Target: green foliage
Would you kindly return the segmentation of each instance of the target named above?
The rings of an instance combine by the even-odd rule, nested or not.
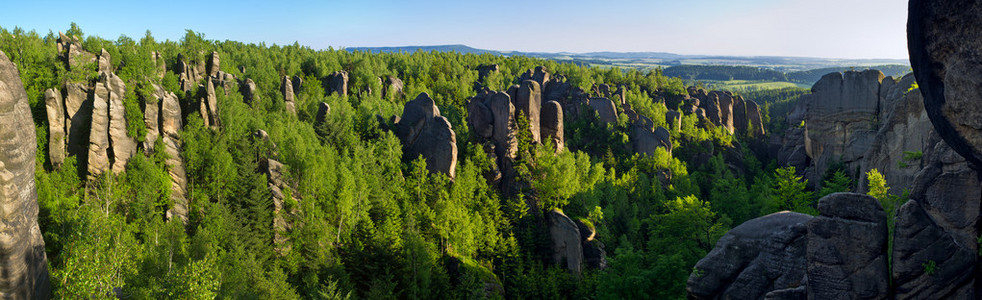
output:
[[[787,167],[780,168],[775,171],[774,191],[776,203],[778,210],[787,210],[815,215],[818,213],[812,205],[813,199],[812,193],[806,190],[807,183],[807,179],[803,180],[801,176],[797,176],[795,168],[792,165]]]
[[[822,187],[818,193],[818,198],[821,198],[833,193],[842,192],[847,192],[851,190],[852,180],[840,169],[833,172],[831,176],[824,181]]]
[[[934,275],[937,270],[937,265],[935,261],[933,260],[927,260],[926,262],[922,263],[922,266],[925,274],[929,275]]]
[[[566,149],[560,152],[532,142],[528,119],[518,118],[515,194],[493,179],[498,166],[481,145],[469,139],[466,105],[477,84],[504,91],[524,71],[541,65],[579,88],[603,83],[625,87],[625,98],[637,113],[665,127],[665,97],[687,94],[683,80],[664,76],[663,71],[592,67],[524,57],[432,52],[374,53],[328,49],[321,51],[298,45],[272,45],[208,40],[200,33],[189,30],[179,41],[157,41],[149,32],[138,41],[123,35],[114,41],[86,35],[74,23],[68,32],[84,39],[84,49],[109,51],[115,71],[128,86],[123,99],[128,135],[144,142],[122,172],[86,180],[85,162],[71,155],[60,168],[46,163],[47,127],[42,91],[60,87],[65,79],[89,83],[97,77],[94,64],[67,69],[57,55],[54,34],[42,37],[33,32],[0,30],[0,48],[17,64],[29,96],[39,140],[37,180],[39,215],[56,296],[61,298],[208,299],[324,299],[379,298],[448,299],[496,297],[540,299],[567,298],[680,298],[692,267],[730,226],[758,216],[788,193],[774,187],[780,180],[752,154],[744,152],[745,173],[732,171],[730,158],[715,156],[706,164],[689,165],[697,154],[738,146],[733,135],[690,114],[683,117],[681,128],[670,128],[675,153],[659,148],[651,155],[634,154],[630,142],[631,124],[624,113],[617,123],[605,124],[586,106],[565,120]],[[167,154],[169,140],[145,141],[144,106],[157,104],[156,87],[176,94],[184,106],[199,100],[199,94],[182,92],[174,66],[179,55],[191,66],[201,66],[213,50],[221,55],[221,70],[256,82],[258,99],[246,105],[235,81],[228,92],[218,89],[220,128],[206,127],[197,113],[185,113],[177,153]],[[387,117],[402,113],[405,98],[380,96],[379,76],[395,75],[404,81],[406,95],[429,93],[458,136],[456,176],[427,172],[425,159],[403,156],[403,146]],[[551,263],[548,230],[541,226],[542,211],[556,208],[594,228],[609,255],[610,270],[585,269],[578,277]],[[279,89],[281,75],[303,77],[303,87],[296,92],[297,115],[286,112]],[[349,95],[326,94],[323,85],[326,75],[343,70],[349,72]],[[176,193],[187,196],[188,222],[169,221],[168,212],[179,198]],[[283,164],[281,183],[272,186],[265,169],[272,159]],[[183,191],[171,179],[175,161],[183,161],[187,182]],[[498,64],[501,70],[478,82],[474,65]],[[322,124],[314,121],[321,101],[333,108]],[[253,135],[258,129],[268,132],[268,141]],[[155,63],[149,54],[156,50],[164,59]],[[791,200],[786,203],[808,207],[807,201]],[[289,223],[287,231],[272,224]],[[276,204],[273,194],[285,198]]]

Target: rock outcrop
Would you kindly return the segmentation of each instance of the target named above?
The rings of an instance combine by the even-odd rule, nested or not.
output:
[[[258,100],[257,87],[254,81],[250,77],[241,84],[240,88],[240,92],[243,96],[243,100],[248,104],[250,104]]]
[[[206,68],[206,72],[207,76],[219,77],[220,67],[220,62],[219,53],[213,51],[208,58]]]
[[[88,159],[87,169],[90,177],[98,175],[110,170],[117,174],[125,169],[125,164],[136,151],[136,141],[131,137],[127,136],[125,110],[122,103],[126,89],[125,85],[119,77],[111,73],[102,73],[92,96],[93,101],[91,123],[89,136]]]
[[[770,292],[804,287],[806,271],[807,223],[814,218],[808,215],[791,212],[779,212],[748,221],[732,229],[717,242],[713,250],[695,265],[687,283],[687,291],[689,299],[762,299]]]
[[[561,266],[565,266],[567,270],[575,274],[580,274],[582,270],[583,260],[583,248],[581,242],[581,236],[577,226],[573,221],[560,211],[553,209],[546,213],[546,221],[547,221],[553,250],[552,259],[553,264]]]
[[[517,93],[517,99],[513,99],[515,107],[528,122],[533,142],[537,143],[541,142],[539,125],[540,123],[540,113],[542,101],[540,83],[533,80],[524,80],[520,86]]]
[[[600,121],[610,124],[613,123],[617,123],[618,119],[617,111],[613,101],[607,98],[589,98],[589,104],[592,109],[597,112]]]
[[[818,204],[819,215],[808,222],[807,246],[806,250],[807,266],[807,293],[811,299],[886,299],[889,294],[888,256],[887,249],[887,224],[886,215],[877,199],[863,194],[847,193],[835,193],[821,198]]]
[[[326,93],[328,96],[332,93],[336,93],[340,96],[348,96],[348,73],[345,71],[336,71],[326,77],[324,81]]]
[[[297,113],[296,108],[296,104],[294,98],[294,85],[289,76],[284,75],[281,79],[281,84],[280,89],[283,96],[285,106],[287,111],[295,115]]]
[[[398,78],[392,75],[384,76],[382,77],[384,78],[382,88],[382,97],[386,99],[398,99],[404,97],[404,83]]]
[[[321,102],[318,107],[318,110],[315,121],[316,121],[316,124],[323,124],[327,121],[327,117],[330,113],[331,109],[329,105],[325,102]]]
[[[883,174],[888,186],[900,188],[910,188],[917,174],[924,166],[923,159],[919,156],[935,143],[930,142],[933,134],[933,128],[924,108],[922,95],[918,89],[914,89],[903,95],[894,95],[884,99],[892,99],[896,97],[897,102],[889,104],[889,110],[862,161],[860,167],[860,190],[865,191],[866,183],[865,172],[875,168]],[[910,87],[914,80],[913,75],[907,75],[895,85],[902,87]],[[884,86],[893,81],[885,79]],[[898,88],[888,88],[892,90],[901,90]]]
[[[457,151],[455,134],[448,120],[444,117],[440,116],[440,112],[435,103],[426,93],[421,93],[417,98],[406,103],[401,117],[396,126],[396,132],[403,145],[404,159],[409,160],[414,160],[421,155],[427,161],[427,169],[431,172],[438,172],[446,174],[453,179],[455,172]]]
[[[556,148],[556,152],[561,152],[564,148],[565,138],[564,140],[563,109],[560,103],[554,100],[550,100],[542,105],[540,123],[540,135],[543,141],[551,141]]]
[[[273,213],[274,217],[272,226],[274,234],[273,242],[275,251],[282,256],[286,255],[292,250],[292,246],[288,237],[290,231],[292,231],[293,224],[289,222],[290,216],[297,215],[297,207],[295,203],[299,200],[293,192],[294,188],[290,187],[286,182],[284,174],[285,166],[277,160],[271,159],[266,159],[260,166],[265,176],[267,176],[268,186],[271,192],[271,197],[274,205],[274,209]],[[265,133],[256,135],[261,136]]]
[[[17,68],[1,50],[0,52],[0,137],[3,141],[0,145],[0,204],[4,209],[0,211],[0,267],[4,270],[0,274],[0,297],[10,299],[47,299],[50,295],[50,282],[44,243],[38,223],[38,214],[37,189],[35,185],[35,157],[37,147],[34,124],[26,93]]]
[[[671,154],[672,144],[670,140],[670,133],[663,127],[653,128],[653,121],[642,115],[631,127],[630,139],[635,153],[647,155],[654,155],[656,148],[662,147]]]
[[[180,134],[183,126],[181,105],[177,96],[173,93],[165,91],[162,87],[155,86],[155,95],[158,101],[155,105],[159,105],[159,134],[162,139],[165,149],[155,149],[155,151],[164,151],[168,154],[166,163],[171,181],[171,193],[170,198],[174,205],[166,213],[168,219],[178,219],[186,223],[188,211],[187,182],[183,159],[181,155],[182,144]]]
[[[67,154],[66,149],[67,136],[65,126],[65,111],[62,98],[60,91],[53,89],[49,89],[45,91],[45,106],[49,127],[48,143],[49,157],[50,164],[55,168],[59,168],[63,164]]]
[[[218,103],[213,82],[210,79],[205,84],[203,97],[199,103],[199,113],[204,122],[204,125],[213,129],[216,129],[220,127],[220,121],[218,113]]]

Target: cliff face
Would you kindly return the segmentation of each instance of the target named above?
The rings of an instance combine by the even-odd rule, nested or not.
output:
[[[50,287],[44,243],[37,221],[38,215],[37,193],[34,179],[36,147],[36,137],[27,95],[21,82],[17,68],[4,53],[0,51],[0,142],[0,203],[0,259],[0,298],[19,299],[48,299],[50,291]]]

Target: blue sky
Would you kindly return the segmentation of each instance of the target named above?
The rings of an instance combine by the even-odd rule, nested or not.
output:
[[[74,20],[86,34],[111,39],[124,35],[139,39],[149,29],[158,40],[179,40],[187,28],[204,33],[207,39],[288,44],[295,42],[317,49],[336,47],[463,44],[482,49],[551,52],[581,52],[604,51],[629,52],[645,51],[718,55],[767,55],[848,58],[907,58],[905,25],[907,0],[704,0],[512,1],[394,1],[372,0],[350,1],[164,1],[74,1],[62,2],[48,1],[11,1],[0,12],[0,27],[36,30],[42,34],[66,30]]]

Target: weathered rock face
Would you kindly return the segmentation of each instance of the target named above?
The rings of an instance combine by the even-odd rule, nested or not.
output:
[[[108,130],[112,162],[112,171],[117,174],[125,170],[125,165],[133,155],[137,153],[137,144],[135,139],[127,135],[127,130],[123,100],[126,88],[121,79],[110,72],[107,77],[107,82],[110,91],[109,100],[109,126]]]
[[[732,114],[732,119],[734,131],[736,133],[741,133],[746,134],[748,131],[748,127],[749,123],[746,102],[742,96],[737,95],[733,97]]]
[[[647,155],[654,155],[655,151],[658,147],[662,147],[670,153],[672,145],[670,139],[670,133],[664,128],[659,126],[657,129],[653,129],[653,122],[645,116],[641,116],[631,127],[630,140],[633,146],[635,153]]]
[[[208,76],[217,77],[220,71],[220,62],[219,53],[216,52],[212,52],[209,57],[207,61],[206,73]]]
[[[48,299],[50,292],[50,286],[44,242],[37,222],[38,208],[36,188],[34,179],[36,151],[37,147],[34,126],[27,96],[16,67],[1,50],[0,52],[0,137],[4,142],[0,144],[0,181],[0,203],[4,208],[0,213],[0,219],[3,225],[0,231],[0,264],[4,271],[0,273],[0,297],[12,299]]]
[[[681,126],[681,121],[682,115],[678,111],[670,110],[666,112],[666,124],[672,129],[676,130],[680,130]]]
[[[982,93],[982,74],[977,67],[982,61],[982,38],[978,34],[978,29],[982,28],[982,21],[978,17],[982,12],[982,3],[971,1],[935,1],[913,0],[909,2],[908,35],[908,46],[910,54],[911,65],[924,98],[925,109],[939,135],[958,153],[977,166],[982,166],[982,108],[979,104]]]
[[[89,137],[87,161],[87,169],[90,176],[99,175],[111,169],[111,163],[109,159],[109,103],[110,91],[108,81],[109,77],[104,74],[96,85],[93,97],[93,107],[91,117],[91,124]]]
[[[618,121],[618,117],[616,109],[613,102],[607,98],[590,98],[589,103],[590,107],[594,109],[598,113],[599,119],[603,122],[610,124],[611,123],[615,123]]]
[[[250,104],[258,99],[258,95],[256,93],[257,87],[254,81],[250,78],[246,79],[240,87],[240,92],[242,93],[244,101],[248,104]]]
[[[750,125],[748,135],[754,137],[763,138],[765,134],[765,130],[760,109],[758,105],[755,101],[751,100],[745,100],[746,110],[748,120]]]
[[[218,113],[218,105],[217,96],[215,93],[214,85],[211,80],[207,80],[205,87],[205,93],[204,98],[200,100],[200,113],[205,125],[213,129],[220,127],[220,121]]]
[[[402,98],[404,95],[404,85],[402,81],[398,78],[392,75],[384,76],[382,88],[382,97],[387,99],[391,99]]]
[[[859,162],[872,143],[876,128],[871,121],[878,117],[879,99],[879,86],[884,77],[881,72],[873,70],[860,72],[848,71],[844,73],[833,73],[825,75],[812,88],[813,94],[802,96],[799,105],[807,105],[805,116],[805,148],[809,157],[813,159],[815,171],[811,181],[815,182],[835,160],[841,160],[849,169]]]
[[[48,146],[50,163],[53,167],[58,168],[63,164],[66,156],[66,146],[67,138],[65,128],[65,110],[63,105],[62,96],[58,90],[52,89],[45,90],[45,105],[49,127],[49,142]]]
[[[182,114],[181,107],[178,97],[173,93],[164,91],[161,87],[157,87],[155,96],[158,97],[159,113],[160,134],[164,143],[165,149],[162,150],[169,155],[166,161],[172,184],[171,187],[172,191],[170,196],[174,206],[166,212],[168,219],[178,219],[186,223],[188,211],[187,189],[186,182],[187,182],[183,159],[180,154],[182,147],[180,136],[180,132],[183,128]]]
[[[288,236],[290,231],[292,231],[293,224],[287,221],[287,215],[297,215],[296,205],[286,207],[287,201],[299,201],[300,199],[291,191],[295,190],[287,184],[284,175],[285,166],[281,163],[273,159],[267,159],[261,163],[262,172],[267,176],[268,186],[271,192],[271,196],[274,206],[274,217],[272,226],[274,234],[273,242],[274,244],[274,250],[279,255],[283,256],[287,254],[293,249]]]
[[[493,64],[489,65],[482,65],[478,66],[478,69],[479,81],[483,81],[489,74],[498,72],[500,68],[497,64]]]
[[[98,69],[97,69],[99,73],[113,73],[113,67],[111,63],[111,58],[108,52],[102,48],[101,53],[98,57]]]
[[[889,294],[889,284],[887,246],[887,226],[886,215],[877,199],[863,194],[847,193],[835,193],[820,199],[818,205],[819,215],[808,222],[807,247],[807,293],[811,299],[886,299]]]
[[[578,275],[581,271],[583,262],[583,249],[581,243],[580,233],[575,223],[560,211],[553,209],[546,213],[546,218],[548,225],[553,248],[552,262],[557,265],[564,266],[571,272]]]
[[[494,128],[494,119],[491,110],[484,103],[484,99],[476,98],[471,100],[468,106],[468,123],[471,129],[479,136],[483,138],[489,138],[492,136]]]
[[[541,131],[541,138],[545,141],[551,141],[556,148],[556,152],[561,152],[564,148],[564,136],[563,113],[563,108],[559,102],[553,100],[547,102],[542,106],[540,123]]]
[[[402,116],[396,126],[397,135],[403,143],[404,155],[405,160],[414,160],[421,155],[427,161],[427,169],[431,172],[441,172],[453,178],[455,173],[457,151],[455,134],[448,120],[440,115],[439,110],[432,99],[425,93],[421,93],[417,98],[406,103]]]
[[[689,299],[763,299],[768,292],[796,288],[804,285],[806,272],[807,223],[814,218],[804,214],[790,212],[779,212],[748,221],[732,229],[718,241],[714,249],[704,258],[697,263],[687,282],[687,291]]]
[[[289,77],[284,75],[281,80],[281,85],[280,89],[283,96],[286,108],[287,111],[293,114],[296,114],[296,104],[294,98],[294,90],[293,83]]]
[[[319,105],[318,112],[316,116],[316,124],[322,124],[326,122],[327,118],[327,117],[330,113],[331,109],[329,105],[325,102],[321,102]]]
[[[726,128],[725,129],[732,134],[734,133],[734,119],[733,115],[734,99],[730,92],[720,92],[714,91],[711,93],[716,93],[718,96],[718,108],[720,116],[720,123],[716,125]]]
[[[932,146],[930,139],[934,131],[923,105],[923,99],[919,90],[915,89],[905,95],[900,95],[900,101],[893,103],[889,112],[885,118],[869,149],[865,154],[860,167],[861,172],[860,189],[865,192],[866,183],[865,172],[875,168],[884,175],[888,186],[892,187],[905,188],[911,187],[916,175],[924,166],[921,158],[909,157],[917,153],[923,153],[927,148]],[[910,86],[913,80],[913,76],[909,75],[897,85],[902,86]]]
[[[345,71],[337,71],[329,75],[328,75],[324,82],[326,91],[326,94],[336,93],[340,96],[348,96],[348,73]]]
[[[59,31],[59,37],[57,40],[57,44],[60,58],[65,62],[67,70],[72,70],[76,68],[85,67],[89,64],[96,63],[97,59],[95,55],[84,50],[81,45],[81,41],[78,36],[69,37]]]
[[[976,252],[967,249],[946,232],[942,225],[935,223],[918,201],[912,200],[902,206],[898,212],[894,241],[892,274],[894,282],[896,299],[975,299],[974,283],[975,285]],[[928,274],[927,265],[934,261],[933,274]]]
[[[528,121],[533,141],[537,143],[541,142],[539,125],[541,104],[542,104],[540,83],[533,80],[524,80],[520,86],[517,93],[517,99],[515,99],[515,107]]]

